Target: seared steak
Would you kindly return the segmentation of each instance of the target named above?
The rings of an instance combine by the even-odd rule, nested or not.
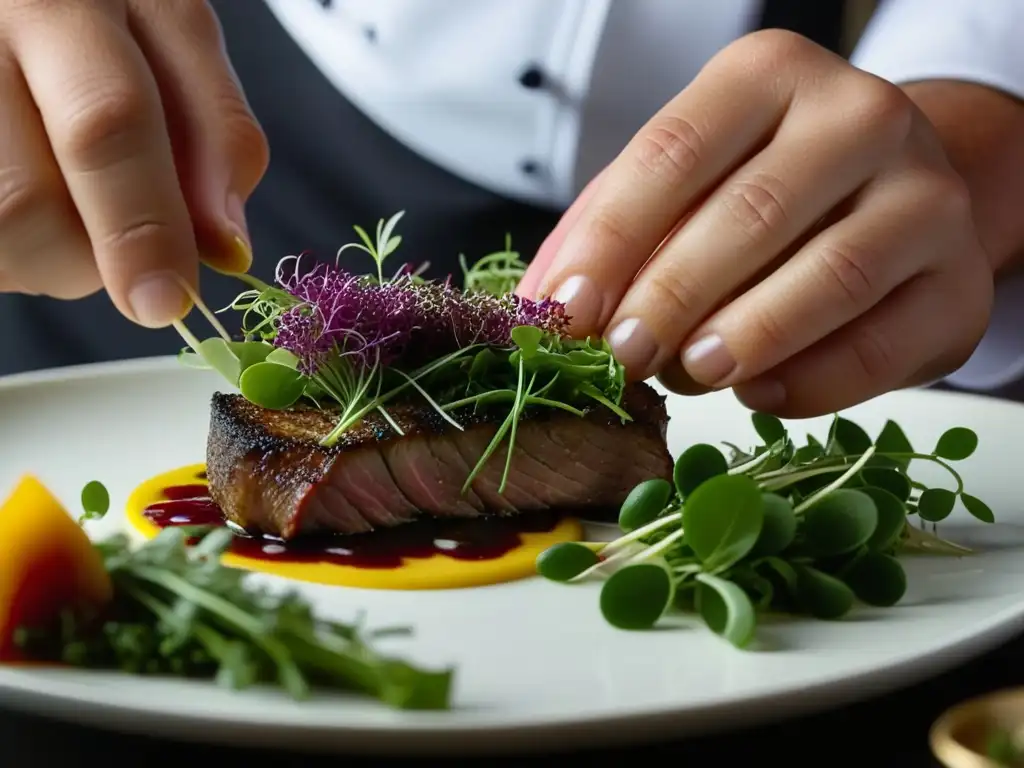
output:
[[[318,443],[335,425],[333,414],[305,406],[283,411],[264,410],[238,395],[214,394],[207,452],[207,470],[211,495],[230,521],[244,528],[285,539],[316,531],[359,533],[412,521],[419,515],[467,517],[556,508],[576,510],[617,508],[635,485],[650,478],[671,478],[673,463],[664,441],[668,421],[663,398],[646,384],[630,384],[622,404],[633,420],[624,424],[607,409],[595,405],[584,418],[548,409],[525,412],[518,428],[510,473],[504,494],[497,493],[505,462],[505,442],[492,456],[467,493],[461,493],[465,481],[507,412],[457,416],[465,430],[459,431],[426,406],[393,406],[388,411],[406,435],[400,436],[377,414],[368,417],[329,449]]]

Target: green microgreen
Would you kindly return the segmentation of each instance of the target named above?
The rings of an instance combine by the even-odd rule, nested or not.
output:
[[[624,421],[630,418],[621,403],[626,374],[604,341],[569,338],[564,308],[553,301],[530,301],[511,294],[526,270],[507,237],[504,250],[489,254],[470,267],[462,256],[465,289],[423,279],[420,271],[404,267],[386,279],[384,263],[402,244],[396,229],[401,213],[378,222],[373,238],[361,227],[354,228],[359,240],[341,247],[338,257],[351,248],[368,254],[374,263],[375,275],[357,276],[325,263],[303,272],[301,257],[287,257],[277,267],[274,286],[244,275],[248,287],[225,310],[241,312],[241,339],[232,339],[197,295],[193,302],[216,329],[217,336],[201,341],[180,322],[175,326],[187,345],[179,356],[185,365],[216,370],[249,401],[268,409],[311,407],[331,412],[335,425],[320,441],[332,447],[350,430],[372,416],[400,437],[403,433],[393,410],[423,404],[454,429],[462,429],[466,419],[487,410],[498,425],[490,444],[464,480],[468,492],[488,461],[504,453],[500,492],[504,489],[513,464],[519,424],[537,410],[556,409],[581,417],[595,407],[609,410]]]
[[[136,674],[210,679],[229,689],[243,689],[258,684],[276,685],[296,699],[308,699],[316,687],[341,689],[366,694],[396,708],[437,710],[449,708],[453,670],[424,670],[399,659],[379,655],[368,642],[380,633],[367,632],[358,624],[341,624],[316,617],[310,604],[293,592],[276,592],[252,586],[245,571],[221,566],[220,557],[234,536],[229,529],[215,528],[202,531],[169,528],[136,549],[124,535],[95,543],[114,587],[113,600],[100,611],[67,610],[51,626],[19,628],[16,639],[29,658],[93,669],[104,669]],[[83,518],[99,517],[109,505],[109,494],[99,482],[90,482],[82,491]],[[190,537],[203,535],[196,546],[188,546]]]
[[[593,578],[604,579],[599,608],[610,624],[626,630],[652,627],[668,612],[694,610],[711,630],[739,648],[747,647],[753,638],[758,613],[779,612],[832,620],[844,617],[857,602],[880,607],[896,606],[907,589],[907,577],[899,557],[912,553],[961,556],[972,551],[937,536],[933,522],[949,516],[958,501],[967,512],[986,524],[995,520],[990,507],[965,491],[963,478],[951,464],[973,456],[978,442],[975,432],[959,426],[943,433],[931,454],[916,451],[899,425],[889,420],[874,440],[856,422],[834,416],[824,442],[810,435],[799,447],[781,419],[757,412],[750,417],[761,443],[747,451],[726,443],[727,453],[710,444],[692,445],[677,458],[671,483],[660,477],[640,484],[626,497],[619,514],[620,537],[612,541],[555,546],[537,558],[538,573],[553,581],[577,583]],[[910,476],[911,461],[936,465],[948,472],[953,488],[930,487]]]
[[[80,495],[80,501],[84,513],[79,517],[79,524],[92,520],[102,519],[109,510],[110,502],[110,496],[106,487],[101,482],[93,480],[87,483],[83,488]]]

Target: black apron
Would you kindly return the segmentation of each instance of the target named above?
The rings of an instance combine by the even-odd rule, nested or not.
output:
[[[432,263],[431,275],[458,274],[457,254],[479,256],[502,247],[505,233],[512,233],[514,247],[529,259],[557,221],[559,212],[508,199],[452,175],[398,143],[343,98],[299,48],[263,3],[252,0],[213,0],[225,31],[230,56],[273,149],[269,171],[247,206],[257,275],[267,277],[281,256],[307,250],[323,258],[333,257],[339,245],[353,240],[352,224],[369,225],[401,209],[407,212],[401,224],[405,261]],[[0,294],[0,326],[8,329],[0,375],[25,370],[174,353],[183,345],[172,329],[153,331],[137,327],[118,314],[104,292],[73,303],[44,298]],[[843,0],[767,0],[760,26],[786,28],[800,33],[833,50],[839,50]],[[240,290],[240,283],[204,270],[202,292],[210,307],[221,308]],[[202,337],[211,333],[197,312],[191,322]],[[539,171],[524,157],[523,173]],[[367,269],[360,261],[353,269]]]

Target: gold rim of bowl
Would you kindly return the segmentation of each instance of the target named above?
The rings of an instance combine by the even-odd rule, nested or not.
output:
[[[1014,688],[995,692],[965,701],[945,711],[934,723],[929,734],[930,747],[935,757],[947,768],[1003,768],[1000,764],[988,758],[985,753],[987,739],[994,728],[999,727],[1013,729],[1024,727],[1024,688]]]

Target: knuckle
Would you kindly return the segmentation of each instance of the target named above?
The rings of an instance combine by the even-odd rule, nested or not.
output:
[[[849,347],[855,364],[859,370],[860,376],[869,381],[886,381],[899,369],[897,357],[892,341],[877,324],[863,323],[851,337]]]
[[[848,121],[858,130],[864,132],[863,138],[890,146],[903,144],[911,134],[915,119],[915,108],[907,95],[897,86],[872,76],[866,76],[857,80],[848,100]]]
[[[748,35],[735,42],[722,51],[729,63],[735,60],[741,61],[743,70],[755,75],[761,75],[777,72],[781,69],[791,66],[795,60],[803,60],[817,47],[803,36],[787,30],[779,29],[768,29],[758,31]]]
[[[242,93],[237,88],[233,87],[220,94],[221,118],[231,155],[245,161],[241,164],[249,171],[245,183],[250,189],[256,185],[269,165],[269,145],[265,133],[250,109]]]
[[[38,183],[28,171],[18,168],[8,168],[0,171],[0,230],[5,230],[13,226],[22,225],[31,220],[50,204],[50,191]]]
[[[820,249],[818,262],[823,273],[823,279],[832,286],[832,294],[838,289],[841,299],[853,307],[859,308],[872,303],[875,296],[875,281],[867,266],[873,258],[866,251],[849,243],[824,246]]]
[[[117,226],[101,238],[99,245],[102,250],[115,253],[124,252],[131,254],[152,250],[154,242],[168,242],[173,241],[173,227],[168,221],[152,217],[127,221]]]
[[[791,334],[787,332],[785,325],[775,313],[766,309],[754,312],[747,318],[744,328],[745,344],[750,350],[755,351],[757,355],[768,354],[782,350],[788,350],[792,345]]]
[[[633,250],[636,238],[631,233],[630,227],[612,212],[606,209],[597,210],[588,225],[593,241],[599,243],[611,253],[628,253]]]
[[[636,162],[644,174],[660,179],[669,186],[677,185],[695,169],[702,155],[703,139],[691,122],[682,118],[669,116],[663,116],[656,119],[638,136],[635,155]]]
[[[790,194],[784,183],[777,177],[770,174],[760,173],[750,178],[736,182],[723,191],[723,205],[725,210],[744,233],[752,240],[759,240],[782,228],[786,223]]]
[[[656,320],[656,325],[663,327],[681,327],[689,319],[695,319],[701,312],[704,302],[701,297],[707,295],[694,276],[677,264],[671,268],[653,271],[649,278],[644,305],[645,313]]]
[[[103,165],[132,146],[136,137],[149,129],[151,125],[149,100],[142,91],[122,84],[96,83],[84,89],[73,102],[64,132],[64,148],[73,157],[87,166]]]
[[[931,174],[927,180],[926,204],[930,215],[934,216],[936,221],[961,224],[972,219],[972,200],[969,188],[962,178],[952,173]]]

